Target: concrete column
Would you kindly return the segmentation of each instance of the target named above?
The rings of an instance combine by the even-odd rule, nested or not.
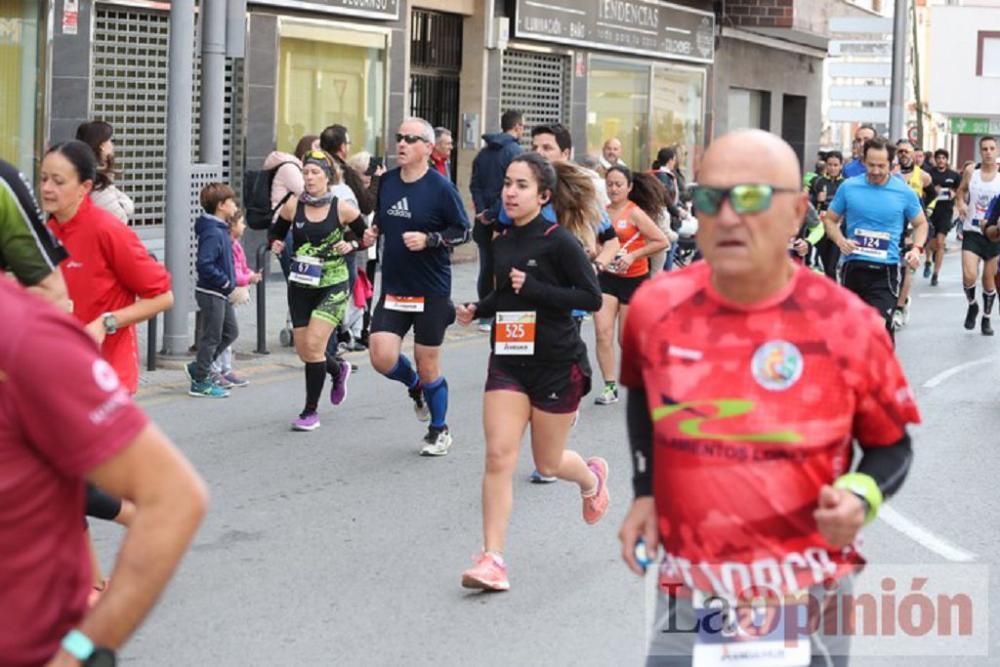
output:
[[[200,161],[206,164],[221,165],[223,161],[224,102],[227,5],[223,0],[211,0],[202,3],[202,64],[200,135]]]
[[[172,277],[175,300],[173,308],[165,313],[163,353],[169,356],[185,355],[191,340],[188,329],[189,314],[192,309],[192,287],[190,283],[189,266],[190,185],[192,178],[191,152],[192,136],[192,115],[194,32],[194,0],[173,0],[170,15],[167,139],[166,163],[167,167],[165,213],[165,264]]]

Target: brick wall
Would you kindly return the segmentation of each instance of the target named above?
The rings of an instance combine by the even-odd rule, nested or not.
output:
[[[739,27],[755,27],[792,28],[794,16],[794,0],[732,0],[725,3],[726,15],[723,20],[723,25],[731,25]]]

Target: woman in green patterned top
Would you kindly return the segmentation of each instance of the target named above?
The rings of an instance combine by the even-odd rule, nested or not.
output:
[[[346,383],[351,371],[350,364],[326,356],[327,341],[345,315],[349,293],[346,255],[357,250],[365,228],[364,220],[356,207],[333,196],[329,189],[340,180],[334,160],[324,151],[310,151],[303,158],[304,193],[297,199],[291,199],[283,205],[277,221],[269,232],[272,252],[279,253],[284,249],[284,239],[290,227],[292,232],[292,259],[288,283],[288,300],[296,352],[305,364],[306,394],[305,408],[292,425],[293,430],[310,431],[319,427],[318,405],[327,372],[331,375],[332,385],[330,397],[332,405],[339,405],[346,398]]]

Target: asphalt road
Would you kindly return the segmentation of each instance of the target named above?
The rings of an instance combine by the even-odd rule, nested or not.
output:
[[[456,441],[449,457],[428,460],[417,455],[423,431],[402,388],[375,374],[362,356],[345,405],[321,408],[322,428],[314,433],[291,433],[287,425],[301,407],[303,388],[301,370],[280,370],[255,376],[253,384],[223,401],[190,399],[180,391],[144,399],[149,413],[187,454],[211,487],[211,510],[193,548],[158,607],[122,654],[124,665],[612,665],[642,664],[648,623],[645,585],[619,563],[616,533],[631,497],[622,404],[599,408],[587,397],[570,445],[585,455],[602,455],[610,461],[612,506],[603,522],[590,528],[581,521],[578,491],[566,484],[533,487],[526,479],[532,468],[529,449],[522,450],[507,552],[512,589],[508,594],[484,596],[462,590],[459,577],[481,545],[479,488],[483,457],[481,399],[488,350],[485,334],[455,330],[444,352],[443,367],[451,388],[450,425]],[[940,286],[932,289],[918,278],[910,324],[899,335],[899,354],[919,399],[925,423],[913,431],[917,456],[906,487],[892,503],[893,522],[881,519],[865,530],[865,551],[871,561],[902,577],[911,572],[938,573],[971,586],[995,561],[998,548],[996,479],[1000,479],[1000,458],[992,456],[997,440],[1000,363],[996,341],[961,329],[964,312],[956,255],[949,255]],[[956,652],[991,648],[993,657],[943,657],[947,642],[911,643],[921,657],[853,658],[851,665],[988,665],[1000,663],[997,633],[985,639],[985,607],[977,607],[976,636],[958,640]],[[122,532],[115,526],[95,525],[96,544],[109,566]],[[459,298],[467,296],[473,268],[456,272]],[[1000,591],[995,578],[975,599],[983,604]]]

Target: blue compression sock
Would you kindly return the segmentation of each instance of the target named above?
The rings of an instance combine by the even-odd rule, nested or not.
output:
[[[390,379],[402,383],[409,389],[416,387],[419,381],[419,379],[409,359],[404,355],[400,355],[395,365],[385,376]]]
[[[431,427],[438,429],[442,429],[446,428],[446,417],[448,405],[448,385],[445,378],[442,376],[430,383],[424,385],[423,389],[424,397],[430,411],[431,417]]]

